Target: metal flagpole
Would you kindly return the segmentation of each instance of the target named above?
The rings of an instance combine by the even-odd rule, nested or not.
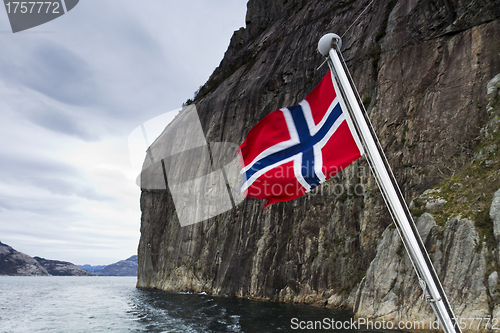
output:
[[[372,128],[368,125],[367,116],[362,112],[338,54],[341,46],[341,38],[335,34],[327,34],[321,38],[318,44],[318,51],[327,58],[333,77],[335,88],[338,87],[347,107],[348,115],[351,119],[357,133],[364,149],[368,162],[380,188],[389,210],[392,215],[404,245],[414,266],[425,296],[430,303],[445,333],[454,333],[461,332],[445,293],[421,239],[410,212],[406,204],[392,172],[379,143],[375,141],[376,135]]]

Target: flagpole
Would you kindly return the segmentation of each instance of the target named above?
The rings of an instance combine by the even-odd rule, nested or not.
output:
[[[427,300],[429,301],[445,333],[453,333],[462,332],[457,324],[454,314],[427,252],[420,237],[410,212],[405,202],[395,178],[379,144],[375,141],[376,135],[366,119],[366,115],[362,112],[338,54],[341,46],[341,38],[335,34],[327,34],[320,39],[318,46],[318,51],[327,58],[333,77],[334,85],[339,87],[340,92],[345,101],[350,117],[355,128],[350,130],[356,131],[364,148],[367,160],[375,177],[407,251],[413,264]]]

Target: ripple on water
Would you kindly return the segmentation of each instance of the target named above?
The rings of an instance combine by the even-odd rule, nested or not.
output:
[[[241,332],[261,333],[274,332],[297,332],[291,329],[291,318],[302,320],[321,320],[325,318],[335,318],[339,320],[348,320],[352,317],[349,312],[295,305],[257,302],[246,299],[234,299],[215,297],[204,294],[182,293],[168,293],[156,290],[135,289],[136,277],[12,277],[0,276],[0,325],[2,333],[35,332],[73,332],[133,332],[206,333]],[[356,330],[350,330],[349,333],[356,333]]]

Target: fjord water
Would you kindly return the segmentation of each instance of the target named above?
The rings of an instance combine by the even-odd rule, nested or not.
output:
[[[332,318],[336,320],[350,320],[352,313],[314,307],[251,301],[247,299],[230,299],[206,295],[170,293],[156,290],[135,289],[136,277],[18,277],[0,276],[0,332],[120,332],[233,332],[299,332],[291,327],[292,317],[304,321]],[[355,329],[348,332],[360,332]],[[347,332],[340,330],[334,332]]]

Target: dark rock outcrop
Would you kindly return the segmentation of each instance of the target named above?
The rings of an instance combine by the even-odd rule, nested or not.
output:
[[[50,275],[57,276],[92,276],[95,275],[69,262],[53,260],[51,260],[39,257],[33,257],[41,266],[45,268]]]
[[[120,261],[116,263],[109,265],[100,270],[95,274],[105,276],[137,276],[138,262],[137,254],[125,260]]]
[[[500,242],[500,188],[495,194],[494,196],[492,205],[490,211],[490,217],[493,222],[495,238],[496,238],[497,242]]]
[[[7,245],[0,242],[0,275],[25,276],[46,276],[50,275],[45,268],[40,265],[35,259],[23,253],[17,251],[11,247]]]
[[[422,292],[403,253],[400,257],[397,237],[389,227],[391,220],[365,161],[359,160],[320,188],[327,189],[337,184],[346,190],[340,194],[325,191],[289,202],[275,204],[264,210],[262,201],[247,199],[235,209],[204,222],[180,228],[172,198],[168,191],[143,189],[141,197],[141,238],[139,248],[138,287],[156,288],[175,291],[186,290],[267,300],[312,303],[353,309],[363,316],[409,320],[432,314],[431,308],[418,300]],[[408,202],[440,183],[450,181],[473,162],[479,167],[496,168],[495,158],[474,158],[478,150],[485,156],[491,156],[496,127],[485,88],[500,70],[500,1],[382,0],[375,3],[343,38],[343,54],[386,154]],[[196,96],[195,102],[207,140],[241,143],[250,129],[265,115],[278,108],[292,105],[304,98],[325,73],[326,69],[316,70],[323,60],[316,52],[317,41],[326,32],[343,33],[370,1],[279,1],[249,0],[246,27],[234,33],[223,61]],[[487,235],[493,224],[482,213],[493,197],[488,195],[467,197],[462,205],[471,215],[447,215],[450,205],[461,200],[458,194],[450,195],[454,200],[436,196],[429,203],[429,212],[439,218],[439,229],[435,231],[430,216],[421,217],[418,224],[430,234],[429,243],[437,244],[433,254],[452,304],[459,314],[490,315],[498,302],[486,288],[485,274],[496,280],[492,269],[497,253]],[[400,273],[396,279],[392,274],[382,284],[377,277],[387,270]],[[477,190],[464,176],[463,191]],[[499,174],[488,173],[490,185],[498,181]],[[458,288],[454,283],[467,287],[470,293],[450,291]],[[357,186],[365,189],[360,195],[348,190]],[[406,302],[404,308],[393,305],[397,298]],[[462,251],[455,245],[462,241],[467,245]],[[457,253],[470,260],[466,263],[458,259]],[[481,145],[491,139],[488,150]],[[426,208],[418,204],[419,215]]]
[[[500,143],[500,128],[497,123],[497,117],[500,112],[500,106],[495,103],[497,92],[491,94],[491,87],[500,83],[499,74],[488,83],[486,90],[490,120],[481,130],[481,144],[475,152],[474,161],[465,167],[458,173],[444,180],[433,188],[426,191],[411,202],[410,208],[417,217],[417,226],[440,278],[454,307],[456,315],[461,318],[499,318],[500,314],[498,275],[499,258],[497,217],[499,204],[500,170],[500,154],[496,148]],[[357,292],[355,310],[357,316],[390,320],[396,320],[403,317],[429,324],[428,307],[423,300],[416,276],[395,228],[387,228],[377,250],[377,254]],[[475,325],[477,330],[481,331],[486,327]]]

